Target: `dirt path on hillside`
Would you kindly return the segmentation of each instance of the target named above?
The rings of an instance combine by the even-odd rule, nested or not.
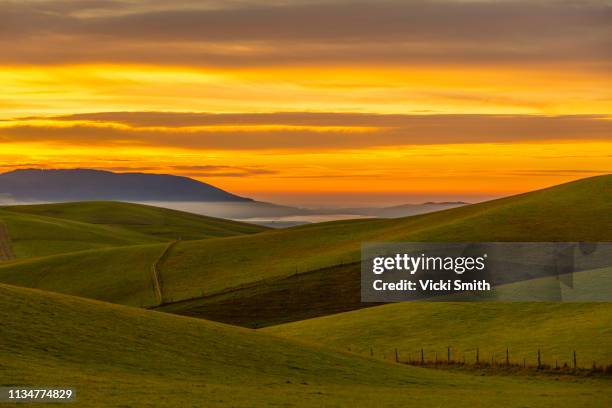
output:
[[[159,268],[160,263],[162,262],[174,245],[176,245],[178,241],[172,241],[166,246],[164,250],[152,265],[152,271],[154,287],[156,295],[158,302],[158,307],[164,303],[163,296],[163,285],[161,275]]]
[[[6,225],[2,222],[0,222],[0,261],[5,261],[15,259],[14,252],[13,254],[10,237]]]

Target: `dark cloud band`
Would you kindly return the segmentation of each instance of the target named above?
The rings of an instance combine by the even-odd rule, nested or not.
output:
[[[541,116],[527,115],[395,115],[319,113],[221,114],[193,113],[118,112],[114,113],[95,113],[46,118],[47,122],[40,122],[39,118],[25,118],[0,127],[0,143],[37,142],[82,145],[113,144],[119,146],[167,146],[194,149],[230,149],[240,150],[263,149],[348,149],[383,146],[427,145],[465,143],[505,143],[570,140],[579,141],[612,141],[612,117],[600,115]],[[269,125],[284,126],[277,129],[264,127]],[[218,126],[232,126],[226,130],[220,130]]]
[[[131,62],[232,66],[291,64],[357,63],[364,60],[377,63],[565,63],[587,63],[608,66],[612,59],[612,6],[606,1],[484,1],[474,2],[452,1],[365,1],[287,2],[271,6],[269,2],[230,3],[230,8],[221,1],[210,1],[198,8],[194,2],[167,2],[163,8],[160,2],[149,2],[140,7],[126,7],[134,2],[58,2],[24,2],[3,2],[0,41],[3,49],[0,60],[6,63]]]

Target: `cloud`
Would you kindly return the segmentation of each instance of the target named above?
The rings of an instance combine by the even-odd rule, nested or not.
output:
[[[171,147],[185,149],[252,150],[353,149],[370,147],[478,143],[508,143],[569,140],[578,141],[610,141],[612,134],[612,118],[604,115],[577,115],[555,116],[521,115],[390,115],[347,113],[310,113],[228,114],[192,113],[117,112],[113,113],[96,113],[42,118],[32,117],[9,121],[0,121],[0,143],[40,142],[48,146],[57,145],[96,146],[100,145],[150,147]],[[224,171],[228,169],[208,168],[196,169],[200,171]]]
[[[513,171],[504,173],[511,176],[541,176],[548,177],[552,175],[555,176],[573,176],[598,175],[612,174],[612,167],[605,169],[540,169],[518,170]]]
[[[183,175],[195,177],[248,177],[262,175],[267,175],[276,174],[278,171],[256,167],[233,166],[221,165],[175,165],[170,167]]]
[[[612,6],[606,1],[583,1],[577,0],[532,2],[524,1],[403,1],[235,2],[216,1],[150,2],[45,2],[27,0],[16,2],[0,2],[4,15],[0,35],[7,40],[0,41],[3,49],[0,60],[6,63],[130,62],[139,63],[233,66],[292,64],[361,63],[444,63],[457,64],[592,63],[608,65],[612,58]]]

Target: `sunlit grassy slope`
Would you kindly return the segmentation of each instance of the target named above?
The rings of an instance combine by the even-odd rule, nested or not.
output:
[[[365,241],[515,241],[612,241],[612,175],[586,179],[552,188],[503,199],[420,216],[391,220],[358,220],[333,222],[239,236],[180,242],[171,249],[160,265],[165,303],[219,294],[232,289],[232,294],[202,301],[180,303],[165,308],[174,312],[206,317],[254,327],[344,311],[360,307],[358,258],[361,243]],[[120,303],[150,305],[138,287],[126,287],[126,292],[133,290],[136,295],[131,299],[105,288],[116,284],[110,280],[123,276],[145,276],[161,246],[145,250],[138,245],[121,251],[88,252],[85,259],[79,254],[68,255],[64,258],[40,258],[25,262],[6,262],[0,265],[0,281],[52,290],[68,289],[62,291]],[[117,239],[123,234],[158,243],[163,239],[112,225],[86,224],[81,222],[31,214],[20,214],[2,210],[14,242],[22,240],[21,248],[36,248],[43,252],[60,245],[99,246],[98,238],[73,240],[68,232],[43,229],[39,224],[82,229],[83,234],[92,234],[100,229],[109,232],[109,238]],[[82,215],[75,206],[66,204],[72,217],[94,221],[94,213],[105,214],[104,207],[113,203],[94,203],[95,210],[84,210]],[[35,227],[16,229],[22,219],[36,219]],[[122,225],[117,218],[122,211],[107,211],[107,219]],[[47,284],[62,275],[74,283],[68,284],[59,278],[56,284]],[[131,210],[140,210],[140,206],[125,205]],[[110,270],[131,271],[113,275]],[[46,280],[39,279],[40,271],[45,271]],[[238,305],[232,313],[227,304]]]
[[[187,240],[229,236],[259,232],[268,229],[261,226],[210,217],[152,206],[120,202],[102,201],[100,202],[81,202],[3,207],[7,211],[64,219],[98,225],[110,226],[122,230],[135,232],[166,240],[175,240],[180,239]]]
[[[105,248],[119,246],[163,242],[161,239],[136,232],[103,225],[96,225],[69,220],[36,215],[17,213],[0,208],[0,220],[5,223],[10,237],[12,249],[17,258],[30,258],[90,249]]]
[[[147,307],[157,305],[159,301],[153,286],[152,265],[174,239],[189,239],[254,233],[267,229],[258,226],[137,204],[113,202],[80,202],[70,203],[4,207],[0,210],[0,220],[6,224],[13,250],[18,260],[0,263],[0,282],[55,291],[118,303]]]
[[[500,286],[496,288],[494,299],[504,301],[516,301],[520,300],[541,301],[551,300],[556,298],[561,301],[572,302],[610,302],[612,295],[612,267],[602,268],[565,275],[545,277]]]
[[[453,359],[475,361],[476,348],[480,348],[480,360],[490,362],[494,354],[498,362],[505,361],[505,354],[508,347],[512,362],[522,364],[525,357],[528,364],[537,364],[537,350],[541,349],[544,363],[554,365],[557,359],[560,365],[566,362],[571,365],[572,352],[576,349],[579,366],[590,367],[595,360],[600,364],[612,364],[612,308],[606,303],[455,303],[403,302],[364,309],[266,328],[267,332],[292,338],[315,342],[343,349],[349,347],[354,351],[366,354],[373,348],[375,355],[381,357],[385,352],[390,358],[397,347],[403,358],[420,359],[420,348],[424,349],[426,359],[433,360],[436,351],[440,359],[447,359],[447,347],[451,347]]]
[[[390,220],[356,220],[325,223],[268,232],[251,236],[243,236],[201,241],[181,242],[171,250],[162,267],[168,299],[176,300],[213,294],[229,289],[306,272],[359,261],[360,243],[371,241],[445,241],[449,242],[482,241],[612,241],[612,176],[599,176],[516,196],[424,215]]]
[[[153,263],[163,252],[167,243],[98,249],[9,262],[0,265],[0,282],[21,286],[42,289],[112,302],[144,307],[153,306],[159,303],[155,293],[152,268]]]
[[[608,382],[596,379],[563,379],[559,381],[543,377],[479,377],[386,363],[269,336],[265,334],[209,322],[0,284],[0,317],[2,324],[0,335],[0,386],[24,385],[69,386],[76,388],[78,407],[120,407],[133,406],[174,407],[178,406],[235,407],[289,406],[308,407],[333,406],[376,407],[416,406],[427,407],[451,406],[456,407],[551,407],[608,406],[612,395]]]

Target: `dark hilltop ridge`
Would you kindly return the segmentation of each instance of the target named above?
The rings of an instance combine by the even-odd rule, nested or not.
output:
[[[0,174],[0,196],[17,201],[42,201],[49,202],[101,200],[138,201],[169,201],[230,202],[252,202],[253,200],[235,195],[213,186],[190,178],[165,174],[127,173],[116,173],[108,171],[89,169],[20,169]]]

